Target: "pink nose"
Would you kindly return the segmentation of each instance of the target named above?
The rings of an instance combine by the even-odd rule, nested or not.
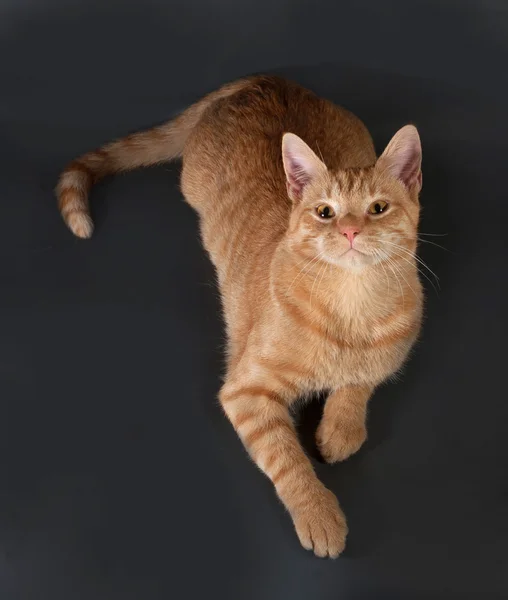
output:
[[[358,227],[352,226],[348,226],[341,228],[340,231],[349,241],[352,247],[354,239],[360,232],[360,230]]]

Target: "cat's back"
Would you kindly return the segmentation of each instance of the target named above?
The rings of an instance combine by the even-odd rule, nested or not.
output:
[[[246,80],[246,85],[230,96],[222,98],[209,106],[188,141],[184,151],[184,161],[191,162],[197,168],[206,170],[207,175],[218,181],[252,178],[280,191],[285,191],[285,181],[281,156],[281,142],[283,133],[291,132],[299,136],[323,159],[329,169],[367,166],[375,162],[375,152],[371,137],[363,123],[349,111],[323,98],[294,82],[276,76],[256,76]]]

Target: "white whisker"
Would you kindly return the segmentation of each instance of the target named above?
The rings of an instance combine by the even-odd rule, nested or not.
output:
[[[388,261],[388,266],[392,271],[397,282],[399,286],[400,292],[402,297],[403,307],[403,312],[405,309],[405,296],[403,291],[402,286],[396,272],[395,271],[392,266],[391,261]]]
[[[403,252],[413,258],[421,265],[425,268],[435,277],[437,285],[439,286],[439,278],[425,262],[419,257],[414,253],[409,251],[405,248],[399,245],[389,241],[385,240],[381,240],[380,239],[381,243],[385,243],[390,245]],[[434,285],[430,279],[425,275],[430,282]],[[399,255],[400,259],[403,257]],[[406,258],[405,260],[410,263]]]
[[[415,298],[417,299],[418,297],[415,291],[411,285],[409,283],[405,277],[401,268],[397,266],[395,262],[391,260],[393,259],[388,258],[387,260],[392,263],[392,265],[397,271],[403,279],[404,280],[406,284],[412,292]]]
[[[376,249],[375,248],[373,252],[375,257],[379,258],[379,263],[382,268],[387,282],[388,290],[388,294],[390,293],[391,287],[390,283],[390,279],[383,263],[386,258],[387,258],[386,255],[383,255],[380,250]]]
[[[430,244],[444,250],[448,252],[450,252],[448,249],[443,246],[429,240],[426,240],[419,237],[417,237],[417,240],[422,243],[425,243]]]
[[[439,293],[438,290],[434,284],[434,283],[426,273],[421,269],[416,266],[418,265],[413,265],[408,259],[394,251],[393,250],[393,254],[395,254],[398,258],[403,260],[414,267],[416,267],[419,273],[421,273],[430,283],[434,289],[437,295]],[[439,287],[439,284],[437,280],[437,282]],[[437,276],[434,275],[437,279]]]
[[[311,290],[310,297],[310,308],[312,311],[312,299],[314,288],[315,285],[317,280],[321,273],[321,280],[322,278],[322,273],[324,273],[325,268],[328,266],[326,262],[323,262],[323,264],[320,269],[314,280]],[[318,286],[318,291],[319,289],[319,284]]]
[[[324,254],[324,250],[318,254],[318,255],[311,259],[308,259],[308,261],[295,277],[292,282],[288,288],[285,295],[287,297],[290,291],[297,280],[305,275],[314,263],[318,261]]]

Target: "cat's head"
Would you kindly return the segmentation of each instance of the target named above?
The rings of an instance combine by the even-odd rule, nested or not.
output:
[[[422,185],[421,162],[422,155],[419,135],[415,127],[408,125],[399,130],[373,166],[332,172],[304,141],[292,133],[287,133],[283,136],[282,153],[288,192],[293,204],[287,239],[292,247],[298,246],[308,256],[314,255],[327,262],[349,269],[359,270],[368,265],[377,264],[395,257],[403,258],[415,250],[419,215],[419,205],[418,196]]]

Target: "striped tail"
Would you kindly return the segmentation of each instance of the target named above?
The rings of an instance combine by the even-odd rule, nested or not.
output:
[[[227,97],[244,88],[251,82],[249,78],[226,85],[194,104],[173,120],[150,130],[133,134],[108,144],[101,148],[88,153],[73,161],[62,172],[56,190],[58,206],[64,220],[72,232],[80,238],[90,238],[94,228],[89,206],[89,193],[92,185],[105,176],[142,167],[146,167],[173,160],[181,156],[187,139],[206,109],[217,100]]]

